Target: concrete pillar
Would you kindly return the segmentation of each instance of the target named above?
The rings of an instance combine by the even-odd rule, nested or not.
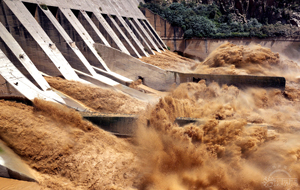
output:
[[[50,88],[50,87],[45,80],[41,75],[24,51],[23,52],[22,48],[18,48],[18,43],[14,41],[7,41],[11,38],[7,38],[5,34],[2,33],[7,31],[4,27],[4,31],[2,27],[3,26],[1,22],[0,25],[0,48],[2,51],[6,56],[18,69],[24,76],[38,88],[41,90],[44,90]],[[30,70],[31,72],[30,67],[33,66],[36,70],[37,75],[31,75]],[[35,70],[33,70],[33,73],[35,73]],[[40,83],[39,85],[39,81],[41,81]],[[42,80],[37,80],[40,79]],[[46,87],[49,86],[48,88]]]
[[[95,42],[94,41],[79,21],[70,9],[66,8],[59,8],[58,13],[58,20],[63,27],[72,39],[76,42],[77,46],[85,56],[89,62],[90,64],[103,69],[107,71],[109,71],[109,69],[106,65],[93,46]]]
[[[33,173],[33,170],[21,160],[21,159],[14,151],[7,147],[7,146],[4,142],[0,140],[0,172],[1,180],[0,184],[3,180],[2,177],[26,181],[31,182],[37,182],[36,178]],[[3,190],[14,189],[21,189],[21,183],[20,182],[20,186],[16,180],[10,180],[9,184],[6,184],[5,180],[4,179],[4,184],[5,185],[1,184],[1,189]],[[23,187],[22,189],[24,189],[32,187],[34,189],[38,189],[38,185],[29,185],[29,183],[23,183]]]
[[[142,56],[150,57],[149,56],[149,55],[145,50],[144,46],[142,44],[138,39],[137,37],[125,21],[121,16],[117,15],[115,18],[115,20],[119,26],[123,31],[124,33],[130,40],[136,49],[140,54]]]
[[[18,91],[11,85],[7,82],[7,80],[0,75],[0,96],[1,98],[12,97],[26,97],[23,95]]]
[[[52,76],[61,75],[65,78],[69,80],[79,80],[79,78],[68,63],[61,53],[55,46],[55,45],[50,39],[21,1],[16,1],[4,0],[3,5],[6,11],[5,15],[6,14],[9,25],[9,31],[18,42],[26,53],[34,63],[39,70]]]
[[[63,53],[70,54],[66,56],[71,65],[75,70],[76,73],[79,77],[96,85],[102,86],[104,85],[108,86],[112,86],[119,85],[119,83],[111,79],[104,76],[99,75],[90,64],[88,61],[77,47],[76,44],[70,37],[59,23],[49,9],[53,9],[50,7],[46,10],[42,9],[39,9],[39,19],[41,25],[57,45],[58,49],[64,49],[66,50],[61,50]]]
[[[155,55],[155,54],[152,50],[150,46],[143,36],[137,28],[132,21],[132,19],[124,18],[127,23],[131,28],[131,29],[135,34],[138,38],[140,42],[142,42],[143,45],[146,49],[149,54]]]
[[[149,34],[139,21],[137,18],[133,18],[132,22],[136,25],[136,28],[140,30],[140,32],[144,37],[152,48],[153,49],[160,53],[161,53],[160,49],[158,47],[151,37],[150,36]]]
[[[84,56],[79,50],[76,45],[76,43],[72,40],[59,23],[53,15],[49,9],[50,7],[46,10],[43,9],[39,7],[38,10],[39,23],[51,39],[55,44],[57,48],[61,51],[64,56],[73,68],[88,74],[92,75],[94,71]]]
[[[165,32],[165,20],[164,20],[158,15],[154,14],[147,9],[144,9],[146,16],[149,19],[142,20],[149,29],[155,38],[160,44],[162,47],[167,48],[167,47],[161,38],[162,35],[158,35]]]
[[[110,26],[106,21],[105,19],[100,12],[93,12],[93,14],[91,18],[95,25],[97,26],[101,33],[105,35],[105,38],[109,41],[111,46],[122,51],[123,52],[129,55],[130,55],[129,51],[127,49]]]
[[[48,96],[52,98],[52,99],[56,99],[62,102],[63,102],[61,98],[55,93],[52,91],[50,86],[47,82],[42,76],[33,63],[12,36],[0,22],[0,39],[2,39],[0,46],[1,47],[5,46],[8,50],[6,54],[6,57],[11,57],[10,61],[13,61],[15,67],[17,67],[20,72],[32,83],[36,85],[35,86],[41,90],[46,92]]]
[[[109,47],[111,47],[110,45],[103,35],[99,30],[92,20],[91,19],[89,15],[93,16],[91,15],[93,14],[92,12],[80,11],[80,13],[78,17],[79,20],[95,41],[97,43],[101,43]],[[96,39],[101,39],[98,41],[94,39]],[[86,19],[86,23],[85,21]]]
[[[123,32],[122,30],[116,22],[114,18],[111,17],[117,17],[114,15],[103,15],[103,16],[107,22],[111,27],[114,31],[125,46],[126,48],[130,53],[130,55],[135,56],[133,57],[141,58],[141,56],[135,48],[127,37]]]
[[[160,49],[164,51],[164,49],[160,42],[159,38],[156,37],[158,36],[155,31],[152,27],[147,20],[143,20],[139,19],[139,20],[144,27],[145,27],[146,31],[148,31],[148,32],[152,38],[156,43]]]
[[[4,51],[0,50],[0,75],[14,88],[23,95],[30,100],[34,100],[32,99],[37,98],[43,99],[49,101],[54,101],[53,99],[45,94],[38,88],[27,79],[13,64],[6,56],[3,52]]]
[[[145,23],[146,21],[146,23],[154,35],[161,45],[162,47],[167,49],[167,47],[163,40],[161,39],[160,35],[158,35],[156,31],[150,24],[148,20],[144,20]],[[161,21],[160,19],[159,21]]]

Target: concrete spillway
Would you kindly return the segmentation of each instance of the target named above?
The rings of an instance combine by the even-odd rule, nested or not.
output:
[[[10,98],[19,97],[31,100],[37,98],[61,103],[80,111],[86,111],[84,107],[59,92],[52,89],[42,75],[59,76],[67,79],[100,86],[112,87],[139,99],[152,99],[145,94],[125,86],[136,80],[142,75],[154,74],[153,80],[149,81],[150,86],[156,82],[163,81],[160,77],[164,79],[168,75],[163,71],[139,61],[133,57],[139,58],[155,54],[153,50],[160,52],[164,48],[152,37],[156,35],[146,24],[146,19],[138,8],[138,0],[85,0],[81,1],[51,0],[0,0],[0,98]],[[34,181],[34,179],[24,167],[18,165],[21,161],[12,161],[15,157],[0,141],[0,177],[21,179],[22,180]],[[109,125],[109,129],[116,133],[129,135],[133,134],[133,129],[124,129],[124,123],[132,123],[137,118],[129,116],[111,117],[106,115],[101,122],[90,115],[85,117],[101,125]],[[123,64],[132,70],[136,64],[130,65],[133,60],[138,62],[140,71],[132,73],[126,68],[123,73],[113,67],[113,61],[116,55],[127,55],[122,58]],[[163,85],[164,90],[175,81],[173,80]],[[108,49],[97,48],[97,45],[103,45]],[[104,60],[108,55],[112,58]]]
[[[136,98],[148,101],[152,99],[140,91],[127,87],[133,80],[143,79],[143,84],[157,90],[166,91],[174,84],[192,81],[196,82],[201,79],[209,81],[216,81],[222,84],[225,80],[229,83],[240,80],[228,77],[224,78],[220,81],[205,75],[193,75],[168,71],[159,68],[136,59],[165,51],[167,47],[143,14],[138,8],[138,0],[25,0],[0,0],[0,97],[24,97],[30,100],[37,98],[61,103],[81,111],[85,111],[84,107],[61,93],[53,91],[42,75],[59,76],[69,80],[79,81],[84,83],[115,88]],[[130,136],[134,133],[136,116],[86,114],[82,116],[116,134]],[[35,179],[25,170],[19,171],[22,167],[14,168],[15,163],[10,164],[9,157],[15,157],[0,143],[0,177],[14,178],[32,181]],[[285,81],[281,78],[269,78],[269,82],[274,82],[270,87],[284,88]],[[259,84],[265,88],[264,80],[254,80],[250,77],[243,77],[248,84],[250,80],[254,85]],[[131,126],[126,128],[123,126]]]
[[[26,164],[22,162],[20,158],[10,149],[1,141],[0,142],[0,177],[16,179],[20,180],[31,181],[33,182],[36,181],[32,171],[31,170]]]
[[[149,53],[154,54],[153,49],[159,52],[163,49],[158,40],[153,37],[156,36],[155,31],[148,26],[146,19],[138,8],[138,1],[130,0],[123,1],[113,0],[83,1],[56,1],[44,0],[40,1],[30,0],[23,1],[19,0],[0,0],[0,34],[1,64],[9,64],[18,75],[17,79],[12,80],[12,76],[8,76],[8,72],[3,66],[1,75],[2,79],[12,86],[18,95],[22,95],[31,100],[37,97],[42,97],[49,100],[65,103],[63,99],[50,89],[49,85],[43,78],[40,72],[52,76],[61,76],[69,80],[73,80],[103,86],[115,86],[126,85],[137,79],[139,75],[130,75],[130,78],[121,75],[111,70],[109,66],[112,63],[107,63],[102,59],[103,53],[95,48],[96,43],[102,44],[108,47],[113,51],[118,50],[128,55],[136,57],[149,56]],[[8,88],[3,88],[0,92],[8,96]],[[26,87],[11,85],[17,82],[24,85],[26,82]],[[31,89],[26,91],[26,88]]]
[[[152,88],[165,91],[169,89],[171,85],[189,81],[185,75],[164,70],[136,59],[150,54],[154,55],[154,49],[158,54],[165,50],[166,46],[149,22],[138,8],[138,2],[133,0],[114,0],[72,1],[28,0],[24,1],[18,0],[0,0],[0,43],[1,55],[10,66],[22,74],[22,80],[35,91],[30,90],[26,92],[20,86],[12,85],[11,87],[29,99],[41,97],[64,103],[64,100],[51,90],[49,86],[39,72],[52,76],[61,76],[68,80],[73,80],[101,86],[117,87],[123,90],[127,88],[120,86],[129,84],[133,81],[142,78],[144,84]],[[10,84],[7,73],[3,67],[2,79]],[[0,93],[8,95],[8,88],[2,88]]]

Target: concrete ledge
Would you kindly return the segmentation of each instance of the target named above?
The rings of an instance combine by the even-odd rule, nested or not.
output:
[[[16,179],[20,180],[36,182],[35,178],[32,173],[30,167],[23,163],[23,161],[10,149],[1,141],[0,142],[0,177]]]
[[[164,70],[152,65],[143,62],[137,59],[118,50],[101,44],[94,44],[96,49],[102,58],[106,63],[110,70],[126,77],[132,80],[143,79],[143,84],[157,90],[166,91],[170,89],[171,85],[175,83],[176,75],[174,72]]]
[[[264,76],[242,75],[222,75],[200,74],[194,74],[178,73],[180,79],[180,83],[189,82],[198,82],[201,80],[205,80],[207,84],[208,83],[212,82],[216,82],[220,85],[226,84],[229,85],[233,85],[237,87],[242,89],[247,87],[251,87],[272,88],[278,88],[282,90],[284,90],[286,81],[284,77],[276,77]]]
[[[138,117],[135,115],[115,114],[104,114],[93,112],[95,113],[89,112],[81,112],[82,117],[103,129],[112,133],[118,136],[133,136],[135,132],[137,126],[136,123]]]
[[[54,96],[50,96],[51,91],[49,91],[48,95],[46,94],[38,88],[25,77],[13,64],[0,49],[0,76],[2,82],[3,78],[6,82],[10,84],[10,87],[12,87],[21,94],[23,95],[30,100],[32,100],[35,98],[40,98],[48,101],[52,101],[57,100],[63,102],[63,100],[56,95],[52,94]]]
[[[206,123],[206,122],[210,120],[208,119],[194,118],[183,117],[179,117],[175,119],[175,123],[176,123],[181,127],[182,127],[189,124],[201,125]],[[248,123],[244,126],[247,127],[251,127],[256,126],[263,127],[269,129],[273,129],[274,127],[272,125],[263,123],[258,124],[256,123]],[[219,120],[219,122],[224,122],[229,121],[231,120]]]

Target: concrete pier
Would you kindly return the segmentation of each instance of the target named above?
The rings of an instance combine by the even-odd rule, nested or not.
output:
[[[141,55],[139,53],[124,33],[118,24],[116,23],[115,18],[117,16],[113,15],[103,15],[106,21],[117,35],[122,42],[125,46],[128,51],[129,51],[130,55],[135,56],[133,57],[141,58]]]
[[[21,159],[9,148],[1,141],[0,142],[0,177],[7,178],[9,178],[21,180],[33,182],[37,182],[30,167],[23,163]]]
[[[102,40],[102,44],[103,44],[110,47],[110,45],[106,39],[98,29],[97,27],[91,19],[90,16],[92,16],[93,13],[89,12],[86,12],[82,10],[79,13],[78,18],[79,20],[92,37],[95,41],[97,43],[101,43]],[[86,23],[85,21],[86,19]]]
[[[150,45],[152,48],[153,49],[160,53],[162,52],[160,50],[154,41],[153,40],[151,36],[150,38],[150,35],[143,26],[137,18],[133,18],[132,22],[134,23],[140,32],[144,37]]]
[[[164,50],[159,41],[158,41],[156,36],[155,33],[154,33],[152,28],[151,25],[149,25],[147,21],[140,19],[139,20],[139,21],[141,24],[152,38],[155,43],[159,48],[159,49],[164,51]]]
[[[129,51],[127,49],[110,26],[106,21],[102,14],[101,13],[97,11],[98,12],[94,12],[91,18],[94,23],[105,37],[112,47],[116,48],[129,55],[130,55]]]
[[[54,44],[34,18],[26,8],[24,4],[20,1],[15,1],[3,0],[3,5],[9,13],[10,19],[13,19],[17,25],[17,29],[14,25],[9,24],[9,30],[36,66],[41,71],[54,76],[63,75],[66,79],[71,80],[78,80],[78,77],[69,64],[58,49],[56,48]],[[20,30],[26,34],[28,38],[23,38],[20,34]]]
[[[136,115],[115,114],[104,114],[89,112],[81,112],[82,117],[103,129],[112,133],[118,136],[122,136],[127,137],[134,136],[137,126],[136,122],[138,118]]]
[[[129,26],[130,28],[131,26],[131,29],[135,34],[141,42],[142,44],[146,49],[145,52],[146,50],[148,54],[150,54],[155,55],[155,54],[152,50],[150,46],[147,41],[146,41],[144,37],[137,28],[132,21],[132,19],[131,18],[127,19],[129,18],[124,18],[126,22]]]
[[[11,91],[16,91],[17,93],[15,94],[20,94],[24,96],[30,100],[32,100],[35,98],[40,98],[49,101],[55,101],[51,98],[57,98],[57,100],[63,102],[60,98],[54,97],[49,96],[44,93],[37,87],[26,78],[14,65],[6,56],[0,49],[0,77],[6,81],[3,84],[9,83],[9,86],[7,86],[7,89],[1,89],[1,94],[10,94]]]
[[[38,1],[34,0],[0,0],[1,7],[0,12],[0,46],[3,63],[20,76],[16,79],[7,73],[6,66],[2,68],[1,80],[5,81],[7,88],[11,87],[19,95],[32,99],[36,97],[58,102],[65,103],[64,99],[56,94],[45,80],[40,73],[52,76],[61,76],[68,80],[73,80],[101,86],[117,87],[126,93],[140,97],[143,96],[121,85],[128,85],[136,79],[143,78],[145,84],[160,90],[167,90],[174,81],[174,73],[162,70],[145,63],[132,59],[132,56],[139,58],[150,54],[154,55],[154,50],[160,53],[163,49],[158,39],[155,38],[150,26],[145,23],[146,18],[138,8],[138,1],[132,0],[102,0],[98,1],[94,0],[89,1],[45,0]],[[96,42],[109,48],[95,49]],[[29,91],[22,85],[14,86],[15,83],[27,84]],[[125,57],[113,57],[109,59],[107,55],[120,55]],[[153,77],[149,77],[149,73],[153,73]],[[5,94],[10,94],[6,89]],[[161,82],[155,85],[157,81]]]

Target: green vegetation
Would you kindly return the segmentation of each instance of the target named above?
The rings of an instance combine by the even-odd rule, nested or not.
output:
[[[3,152],[4,152],[2,148],[0,146],[0,153]]]
[[[46,4],[40,4],[40,7],[45,10],[48,10],[48,8]]]
[[[185,38],[200,37],[217,38],[240,37],[256,37],[260,38],[275,37],[299,37],[299,28],[290,24],[283,24],[279,21],[274,24],[268,24],[268,18],[264,19],[264,23],[260,23],[257,18],[246,19],[246,17],[242,15],[238,15],[229,11],[225,11],[221,12],[220,8],[217,4],[212,4],[188,3],[184,1],[180,3],[167,3],[167,1],[161,1],[158,3],[152,3],[140,4],[140,7],[148,8],[148,9],[164,18],[174,26],[182,27]],[[278,8],[271,7],[271,12],[275,11],[279,11]]]

